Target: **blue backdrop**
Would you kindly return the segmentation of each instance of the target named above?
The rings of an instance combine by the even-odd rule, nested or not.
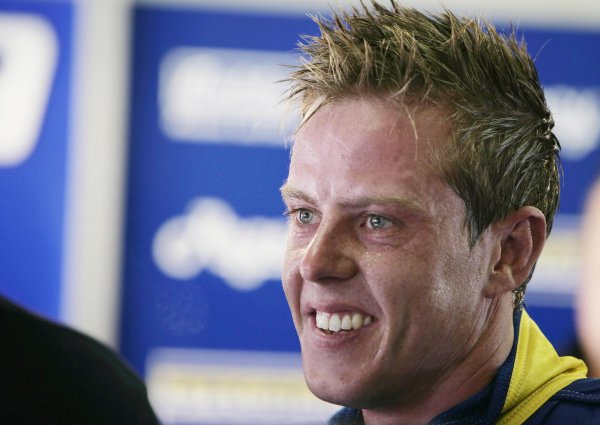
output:
[[[286,111],[268,109],[280,100],[286,84],[274,84],[290,71],[280,65],[295,61],[294,49],[300,34],[315,33],[315,26],[307,17],[138,5],[133,14],[134,23],[131,120],[121,349],[137,370],[147,374],[148,360],[154,350],[166,347],[181,349],[211,349],[268,352],[298,352],[299,347],[278,277],[284,230],[283,209],[278,190],[286,176],[289,153],[284,146],[286,124],[281,132],[278,125]],[[600,33],[521,27],[536,62],[557,122],[556,130],[563,145],[564,179],[560,213],[554,233],[557,248],[574,239],[586,189],[598,173],[600,129]],[[529,309],[562,353],[570,350],[574,340],[572,298],[577,276],[557,262],[553,250],[532,286]]]
[[[0,129],[0,255],[0,293],[5,295],[41,313],[59,319],[59,310],[64,218],[65,189],[69,117],[72,28],[72,7],[69,2],[2,1],[0,3]]]

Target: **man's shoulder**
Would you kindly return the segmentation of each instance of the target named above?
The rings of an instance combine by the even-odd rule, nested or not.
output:
[[[600,424],[600,379],[585,378],[575,381],[555,394],[533,415],[529,419],[526,424],[530,425],[543,424],[547,425],[571,423],[585,425],[590,424]]]
[[[118,423],[143,424],[157,423],[148,401],[144,383],[115,351],[96,340],[82,333],[34,314],[0,296],[0,382],[0,405],[6,406],[0,413],[0,423],[24,423],[33,418],[45,418],[45,423],[72,423],[76,419],[84,420],[88,423]]]
[[[566,424],[593,425],[600,424],[600,379],[593,379],[588,378],[575,381],[555,394],[524,423],[528,425],[562,425]],[[327,425],[364,425],[362,414],[360,410],[348,408],[343,408],[330,419]]]
[[[50,364],[63,363],[68,364],[69,368],[76,368],[82,362],[102,363],[106,373],[108,369],[118,371],[135,378],[134,373],[123,362],[119,355],[109,347],[89,336],[74,329],[39,316],[0,296],[0,338],[3,348],[0,354],[4,362],[10,361],[10,357],[14,357],[15,361],[34,360],[44,359],[44,367]],[[71,358],[76,359],[75,364]]]
[[[577,380],[558,392],[552,399],[569,400],[595,405],[600,405],[600,379],[592,378],[583,379]]]

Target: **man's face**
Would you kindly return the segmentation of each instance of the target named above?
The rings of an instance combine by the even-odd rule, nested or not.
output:
[[[283,274],[283,284],[301,344],[304,370],[308,385],[317,396],[334,403],[363,408],[395,406],[423,396],[448,375],[475,345],[485,323],[483,288],[486,280],[490,255],[484,241],[469,249],[463,202],[435,172],[429,161],[430,153],[448,140],[443,116],[433,108],[423,108],[408,115],[400,105],[365,99],[345,99],[320,109],[299,132],[293,150],[288,179],[282,191],[289,215],[289,232]]]

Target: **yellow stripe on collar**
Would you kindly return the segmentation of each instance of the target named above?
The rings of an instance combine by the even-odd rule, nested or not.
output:
[[[578,379],[585,378],[587,374],[587,368],[582,361],[572,357],[560,357],[535,323],[523,309],[519,329],[518,342],[515,361],[508,392],[498,424],[521,424],[543,405],[554,394],[571,383]]]

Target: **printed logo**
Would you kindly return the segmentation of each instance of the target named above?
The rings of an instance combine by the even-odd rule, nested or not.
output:
[[[581,244],[580,225],[581,219],[580,215],[558,214],[555,219],[551,235],[546,242],[544,249],[538,261],[531,281],[528,285],[527,294],[527,299],[538,305],[561,305],[572,306],[574,298],[581,275]]]
[[[192,278],[206,270],[220,277],[235,290],[254,290],[269,280],[279,280],[281,275],[281,267],[285,245],[287,228],[286,220],[263,217],[240,218],[226,202],[215,198],[199,198],[193,202],[185,214],[169,220],[161,226],[155,236],[153,244],[153,255],[158,268],[169,277],[182,280]]]
[[[554,131],[561,144],[561,157],[567,160],[575,161],[583,158],[600,145],[600,91],[596,89],[581,89],[568,86],[558,85],[545,88],[546,98],[556,124]]]
[[[294,57],[288,54],[259,51],[193,48],[176,48],[167,54],[160,66],[159,100],[160,124],[165,134],[173,140],[201,143],[227,143],[245,145],[283,146],[282,141],[293,126],[292,118],[296,115],[282,106],[281,102],[286,86],[277,82],[286,79],[289,71],[281,65],[293,63]]]
[[[147,378],[149,397],[162,423],[166,424],[259,425],[288,425],[325,424],[334,413],[339,410],[339,406],[327,403],[316,398],[307,387],[302,370],[300,353],[181,349],[177,348],[154,348],[147,357]]]
[[[48,22],[41,17],[34,15],[14,13],[0,13],[0,167],[17,166],[28,158],[33,152],[38,140],[49,96],[57,61],[58,51],[58,44],[55,32]]]

